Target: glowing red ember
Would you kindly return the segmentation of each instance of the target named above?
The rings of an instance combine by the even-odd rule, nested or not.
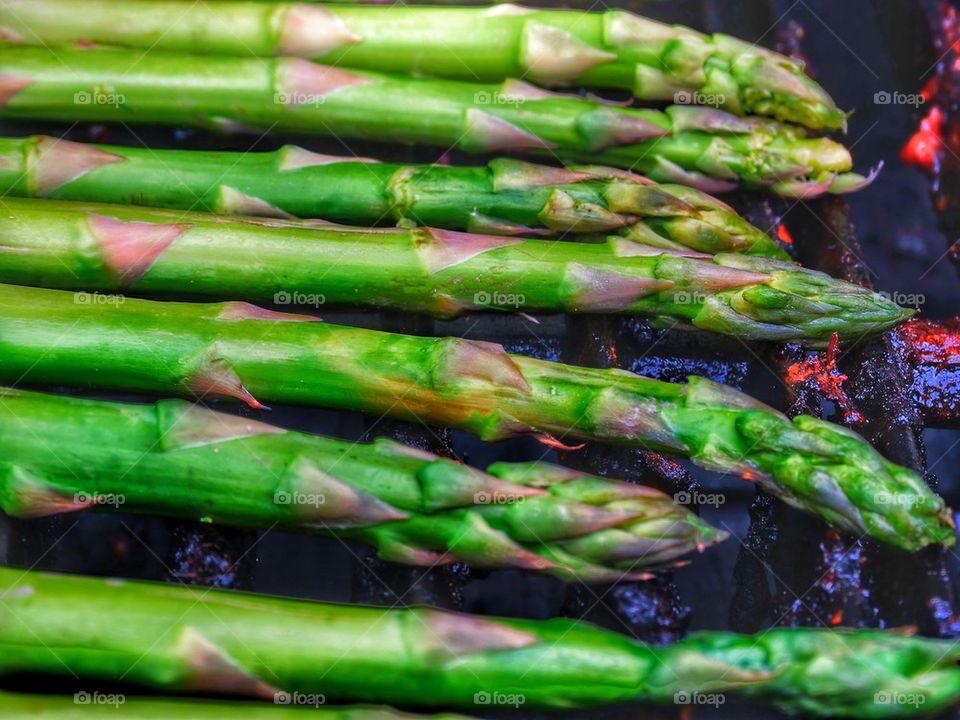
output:
[[[925,117],[921,120],[920,127],[909,139],[901,151],[901,159],[906,163],[916,165],[929,172],[935,172],[939,166],[942,149],[942,128],[943,116],[939,106],[933,105]]]
[[[837,361],[839,353],[839,344],[838,333],[833,333],[826,353],[811,354],[807,359],[791,364],[787,369],[786,378],[790,386],[804,385],[817,388],[824,397],[834,402],[842,409],[845,421],[849,423],[863,423],[863,416],[853,408],[842,386],[848,377],[837,369]]]
[[[940,322],[913,319],[902,325],[898,330],[902,339],[907,342],[912,362],[917,364],[960,365],[960,318],[955,318]]]
[[[778,239],[787,245],[793,246],[794,241],[786,226],[783,223],[778,224],[776,233]]]
[[[547,447],[563,451],[577,451],[582,449],[587,446],[585,443],[577,445],[567,445],[558,439],[548,434],[539,434],[535,437],[540,443]]]

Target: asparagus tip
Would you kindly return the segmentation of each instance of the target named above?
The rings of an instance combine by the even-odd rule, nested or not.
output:
[[[191,226],[184,223],[159,223],[131,221],[127,222],[101,215],[91,214],[88,218],[88,226],[110,272],[123,284],[130,284],[141,278],[149,269],[160,255]]]
[[[33,78],[25,76],[20,76],[5,74],[0,74],[0,108],[4,108],[13,97],[33,83]]]
[[[62,186],[83,175],[105,165],[125,162],[125,158],[113,153],[92,146],[63,139],[44,136],[37,136],[35,146],[35,161],[33,183],[33,191],[40,196],[48,195]]]
[[[309,58],[323,56],[341,47],[362,41],[362,37],[349,30],[341,18],[328,9],[303,3],[297,3],[289,6],[284,13],[278,41],[279,54]]]

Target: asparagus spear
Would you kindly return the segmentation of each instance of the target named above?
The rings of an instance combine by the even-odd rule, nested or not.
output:
[[[200,294],[218,298],[272,299],[280,303],[303,302],[358,303],[449,317],[474,309],[633,313],[751,339],[796,340],[824,346],[833,333],[855,338],[883,330],[913,315],[880,295],[794,264],[733,254],[708,255],[646,246],[618,236],[602,244],[533,240],[428,229],[367,230],[307,225],[303,221],[259,220],[125,206],[7,198],[0,221],[0,235],[8,252],[0,252],[0,281],[64,288]]]
[[[954,544],[952,514],[914,471],[889,463],[853,431],[807,416],[788,418],[736,390],[695,377],[685,386],[644,378],[625,371],[583,368],[507,354],[500,345],[457,338],[416,337],[310,322],[314,317],[279,313],[236,302],[222,304],[162,303],[112,296],[0,285],[0,381],[69,384],[176,395],[192,394],[234,397],[260,409],[260,400],[317,405],[382,414],[465,429],[487,440],[534,432],[550,444],[569,437],[613,442],[682,454],[706,467],[751,478],[793,506],[818,514],[833,525],[913,550],[932,543]]]
[[[843,146],[827,138],[808,138],[802,129],[756,118],[742,119],[711,107],[675,106],[664,111],[632,109],[550,92],[511,79],[497,85],[393,76],[315,64],[300,58],[242,58],[109,49],[50,49],[5,45],[0,53],[0,117],[203,126],[222,130],[289,131],[393,142],[419,143],[479,153],[531,152],[594,162],[590,157],[605,148],[619,148],[610,161],[662,181],[690,184],[709,193],[742,185],[768,187],[784,195],[809,197],[824,192],[851,192],[871,180],[850,172],[851,156]]]
[[[487,618],[426,609],[391,609],[333,605],[149,583],[84,578],[0,568],[0,672],[38,672],[131,682],[171,691],[209,692],[273,698],[276,692],[324,693],[326,699],[465,708],[508,703],[516,706],[566,708],[636,700],[668,703],[695,693],[736,693],[774,703],[785,710],[825,716],[888,718],[941,710],[955,703],[960,689],[960,649],[955,643],[867,630],[774,628],[754,637],[706,630],[670,646],[654,648],[583,622],[564,619],[542,621]],[[912,696],[916,703],[884,702],[884,695]]]
[[[724,34],[705,35],[685,27],[668,25],[619,10],[596,12],[530,9],[509,5],[480,8],[454,7],[314,7],[292,3],[256,4],[235,1],[143,0],[6,0],[0,7],[0,21],[10,39],[33,44],[64,45],[91,43],[229,55],[300,56],[344,67],[490,81],[520,76],[545,86],[582,85],[630,90],[637,98],[711,103],[737,114],[759,114],[816,128],[837,129],[845,127],[845,117],[825,91],[805,74],[801,62]]]
[[[530,235],[611,231],[665,248],[715,252],[729,251],[788,260],[787,254],[763,232],[746,222],[725,204],[693,188],[680,185],[653,185],[642,177],[605,168],[589,168],[571,171],[502,158],[480,167],[384,164],[367,159],[329,157],[289,145],[273,153],[201,152],[81,144],[47,137],[0,138],[0,194],[155,206],[222,213],[313,218],[358,225],[377,225],[385,221],[501,235]]]
[[[495,463],[485,473],[382,438],[369,445],[312,436],[170,400],[151,405],[126,405],[37,394],[0,388],[0,506],[9,516],[34,517],[95,507],[190,518],[242,526],[317,531],[371,543],[385,560],[429,566],[460,561],[481,567],[515,567],[548,572],[569,581],[608,582],[649,576],[639,570],[662,565],[727,537],[656,490],[541,463]]]
[[[275,698],[278,706],[273,707],[260,703],[137,698],[115,693],[102,693],[80,692],[72,696],[28,695],[0,692],[0,706],[5,720],[27,720],[38,718],[49,720],[88,720],[92,718],[116,717],[122,720],[422,720],[423,716],[412,715],[387,708],[367,707],[316,707],[326,698],[317,693],[305,696],[281,693]],[[431,716],[431,720],[464,720],[463,716],[446,714]],[[295,708],[294,700],[301,706]]]

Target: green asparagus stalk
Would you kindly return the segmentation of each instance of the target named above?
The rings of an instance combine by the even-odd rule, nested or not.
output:
[[[115,717],[121,720],[423,720],[423,716],[412,715],[387,708],[367,707],[330,707],[321,705],[325,699],[322,694],[298,695],[279,693],[275,699],[277,706],[273,707],[260,703],[138,698],[116,693],[94,693],[83,691],[72,696],[28,695],[0,692],[0,706],[5,720],[28,720],[39,718],[46,720],[101,720],[105,717]],[[430,716],[430,720],[464,720],[463,716],[446,714]]]
[[[336,6],[315,7],[294,3],[257,4],[233,1],[145,0],[6,0],[0,8],[0,21],[9,39],[30,44],[63,45],[90,43],[228,55],[299,56],[343,67],[493,82],[517,76],[545,86],[583,85],[627,90],[642,99],[709,103],[737,114],[760,114],[818,129],[844,129],[846,116],[819,85],[805,75],[802,64],[783,55],[726,35],[705,35],[685,27],[664,24],[623,11],[588,12],[534,9],[502,4],[491,8],[394,6],[390,7]]]
[[[251,527],[322,532],[373,544],[385,560],[429,566],[463,561],[478,567],[514,567],[547,572],[568,581],[605,582],[649,577],[643,569],[664,565],[727,537],[657,490],[541,463],[495,463],[486,473],[382,438],[371,444],[352,443],[294,432],[170,399],[153,405],[125,405],[0,389],[0,508],[13,517],[34,517],[93,508],[115,509]]]
[[[710,255],[651,247],[617,236],[602,244],[546,241],[428,229],[365,230],[282,220],[259,220],[138,207],[12,198],[4,199],[0,230],[6,252],[0,252],[0,281],[71,289],[120,290],[127,288],[142,293],[191,293],[226,299],[272,300],[278,303],[357,303],[449,317],[471,310],[600,312],[642,314],[662,323],[680,323],[749,339],[792,340],[825,346],[833,333],[854,338],[887,329],[913,315],[880,295],[791,263],[731,254]]]
[[[488,441],[531,432],[552,446],[567,438],[605,441],[686,455],[704,467],[753,479],[791,505],[817,514],[836,526],[913,550],[933,543],[955,543],[952,514],[916,473],[886,461],[855,432],[808,416],[788,418],[732,388],[694,377],[685,385],[656,381],[624,371],[583,368],[507,354],[500,345],[457,338],[415,337],[313,322],[314,317],[279,313],[236,302],[221,304],[161,303],[115,296],[0,285],[0,381],[79,385],[163,394],[235,397],[258,409],[262,400],[362,411],[465,429]]]
[[[889,718],[943,710],[956,702],[960,688],[960,648],[954,643],[869,630],[773,628],[753,637],[712,631],[696,633],[670,646],[654,648],[586,623],[565,619],[542,621],[477,617],[424,608],[392,609],[325,604],[150,583],[83,578],[3,568],[0,572],[0,672],[35,672],[138,683],[166,691],[208,692],[272,698],[278,693],[322,693],[326,699],[459,708],[507,704],[535,708],[571,708],[626,701],[677,702],[700,693],[733,693],[769,702],[789,711],[832,717]],[[916,702],[884,702],[884,695],[911,696]]]
[[[445,80],[427,80],[319,65],[300,58],[246,58],[186,55],[116,49],[50,49],[5,45],[0,53],[0,117],[79,121],[170,124],[207,127],[227,131],[293,131],[390,142],[419,143],[479,153],[533,153],[594,163],[591,156],[606,148],[620,148],[609,155],[612,162],[660,181],[687,184],[709,192],[744,186],[767,187],[784,195],[809,197],[824,192],[851,192],[871,181],[850,171],[852,160],[846,148],[830,139],[805,137],[804,129],[755,118],[743,119],[713,108],[674,106],[664,111],[633,109],[546,91],[512,79],[496,85]]]
[[[714,253],[727,251],[790,260],[786,253],[767,235],[745,221],[725,204],[695,189],[680,185],[654,185],[640,176],[604,168],[566,170],[502,158],[480,167],[386,164],[367,159],[331,157],[289,145],[273,153],[203,152],[87,145],[45,137],[0,138],[0,195],[157,206],[229,214],[314,218],[356,225],[378,225],[387,222],[502,235],[616,232],[654,246]]]

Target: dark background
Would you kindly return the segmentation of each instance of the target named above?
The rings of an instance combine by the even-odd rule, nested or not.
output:
[[[704,491],[724,493],[723,507],[703,509],[706,518],[736,536],[683,567],[648,582],[585,588],[514,571],[488,573],[457,566],[426,571],[383,564],[368,549],[331,539],[274,532],[263,534],[142,517],[88,514],[28,522],[0,519],[0,561],[23,567],[205,584],[323,600],[399,606],[424,603],[482,613],[542,618],[559,615],[582,617],[651,642],[668,642],[697,627],[752,632],[773,625],[919,626],[925,634],[960,637],[954,597],[960,590],[957,556],[951,552],[914,557],[831,533],[818,521],[759,498],[750,483],[671,464],[655,478],[650,458],[639,452],[596,447],[560,456],[528,438],[488,444],[462,433],[316,409],[283,407],[259,414],[224,403],[219,408],[254,415],[283,426],[350,439],[386,434],[483,467],[494,461],[545,459],[578,465],[599,473],[655,484],[674,493],[696,481]],[[944,237],[929,198],[929,179],[898,160],[899,151],[925,109],[874,103],[876,91],[917,93],[936,58],[920,6],[911,0],[683,1],[610,3],[614,6],[791,51],[801,50],[814,74],[843,108],[854,110],[847,137],[860,171],[885,161],[886,167],[874,186],[848,200],[864,263],[877,289],[925,296],[922,316],[935,319],[960,314],[960,286],[955,266],[942,256],[955,237]],[[789,406],[780,363],[800,351],[692,333],[662,333],[636,320],[540,316],[538,325],[521,316],[469,316],[450,323],[380,312],[364,313],[323,308],[324,320],[417,334],[456,335],[505,343],[511,351],[591,365],[615,364],[663,379],[681,381],[689,374],[704,374],[742,389],[780,408]],[[47,133],[79,140],[185,148],[250,149],[250,139],[160,128],[0,122],[2,134]],[[825,209],[820,201],[802,205],[743,192],[729,199],[765,229],[782,218],[802,254],[819,251],[804,235],[816,235]],[[922,434],[930,470],[950,506],[959,507],[960,431],[926,429]],[[257,141],[255,149],[270,150],[290,141],[326,153],[372,155],[391,160],[432,162],[438,151],[277,135]],[[768,709],[732,703],[719,709],[635,706],[574,713],[570,717],[780,717]],[[7,688],[76,691],[70,682],[7,679]],[[869,418],[866,436],[892,419],[881,414]],[[479,162],[452,153],[453,162]],[[601,7],[585,2],[568,5],[585,9]],[[835,409],[828,403],[821,409],[830,418]],[[100,395],[135,400],[147,397]]]

